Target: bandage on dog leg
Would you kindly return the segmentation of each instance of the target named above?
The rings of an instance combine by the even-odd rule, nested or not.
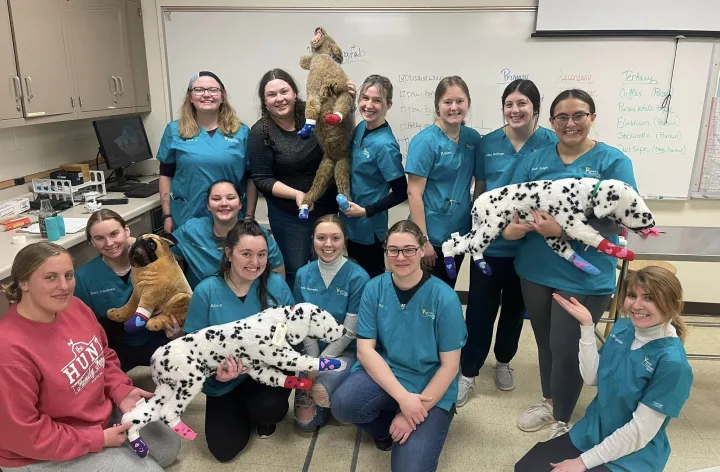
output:
[[[599,244],[597,249],[601,252],[625,260],[632,261],[636,258],[634,252],[620,246],[615,245],[606,239],[603,239]]]
[[[312,386],[312,380],[308,378],[302,378],[294,376],[287,376],[284,385],[285,388],[294,389],[305,390],[309,390]]]

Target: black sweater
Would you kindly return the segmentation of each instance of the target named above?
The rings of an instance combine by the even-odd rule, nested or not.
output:
[[[252,177],[259,191],[279,209],[287,213],[297,215],[299,211],[295,201],[273,196],[272,191],[273,185],[278,181],[290,187],[305,192],[310,189],[323,156],[323,152],[314,135],[304,139],[295,133],[298,131],[286,131],[279,127],[272,119],[268,118],[269,135],[273,144],[272,148],[265,145],[262,119],[257,121],[250,130],[248,141],[248,148]],[[328,189],[315,203],[311,214],[319,216],[330,213],[337,213],[338,207],[335,199],[337,192],[333,179]]]

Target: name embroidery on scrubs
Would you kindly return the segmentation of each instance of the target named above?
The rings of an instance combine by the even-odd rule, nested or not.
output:
[[[309,291],[313,292],[317,292],[320,291],[316,288],[304,286],[301,286],[301,290]]]
[[[659,409],[664,409],[664,405],[653,400],[652,405]]]
[[[371,157],[369,152],[368,152],[367,148],[363,150],[362,153],[366,159],[370,159],[370,157]]]
[[[93,296],[98,294],[110,292],[115,291],[115,288],[107,288],[109,289],[104,289],[92,292],[90,292],[90,295]]]
[[[451,155],[452,153],[452,151],[441,151],[440,155],[443,156],[447,155]]]
[[[210,304],[209,308],[222,308],[223,305],[221,304]]]
[[[188,142],[196,142],[199,140],[196,138],[189,138],[184,141]]]
[[[488,157],[504,156],[506,154],[503,152],[492,152],[490,153],[486,153],[485,156]]]
[[[239,143],[239,140],[235,138],[225,136],[224,138],[226,142],[237,143]]]
[[[648,356],[645,356],[645,357],[642,364],[646,369],[648,372],[652,373],[654,370]]]
[[[430,318],[434,320],[435,318],[435,313],[428,310],[424,307],[422,307],[421,312],[422,316]]]
[[[336,294],[342,296],[347,297],[349,296],[348,292],[338,287],[336,289]]]
[[[613,340],[620,344],[624,344],[625,343],[616,336],[616,335],[611,333],[610,336]]]
[[[535,167],[531,168],[531,171],[540,171],[547,170],[548,168],[548,166],[544,166],[540,167]]]

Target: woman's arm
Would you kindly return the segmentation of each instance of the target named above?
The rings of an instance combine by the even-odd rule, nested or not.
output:
[[[32,368],[20,362],[14,362],[6,358],[0,366],[0,422],[0,448],[29,459],[52,461],[64,461],[83,456],[91,452],[100,452],[104,445],[104,435],[102,426],[74,427],[55,421],[49,416],[38,411],[36,406],[39,401],[39,372],[33,372]]]
[[[666,416],[640,403],[633,414],[633,419],[618,429],[599,444],[580,456],[587,469],[591,469],[600,465],[608,463],[638,451],[646,446],[656,435],[664,423]]]
[[[365,216],[369,218],[379,213],[390,209],[400,204],[408,199],[408,184],[405,176],[403,174],[402,176],[389,182],[392,191],[378,201],[365,207],[364,206],[365,215],[356,215],[359,216]],[[349,216],[357,216],[347,212],[345,213]]]
[[[250,163],[252,178],[258,190],[265,195],[271,195],[280,198],[293,200],[297,200],[299,191],[288,186],[277,180],[274,175],[274,155],[272,149],[264,144],[264,137],[260,129],[252,129],[248,139],[248,151],[250,158]]]
[[[254,181],[249,177],[246,181],[246,205],[245,213],[247,217],[254,218],[256,210],[258,198],[258,191]]]
[[[580,372],[584,382],[588,385],[597,385],[597,375],[600,356],[597,347],[595,336],[595,324],[587,326],[581,325],[581,337],[579,343],[579,356]]]
[[[423,406],[429,411],[445,394],[450,385],[456,377],[459,369],[461,349],[453,351],[439,353],[441,365],[429,383],[423,391],[423,394],[433,399],[427,401],[423,401]]]
[[[165,176],[161,175],[159,178],[159,190],[161,201],[162,210],[164,214],[170,214],[170,196],[172,180],[172,177]]]

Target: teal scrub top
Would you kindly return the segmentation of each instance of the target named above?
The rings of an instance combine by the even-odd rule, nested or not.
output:
[[[119,308],[125,305],[133,293],[132,276],[126,284],[103,260],[101,256],[98,256],[75,271],[76,288],[73,294],[87,304],[98,318],[106,318],[108,309]],[[156,333],[146,330],[141,330],[136,333],[130,333],[124,332],[120,340],[124,345],[133,346],[141,346],[146,344]]]
[[[408,151],[405,172],[427,179],[423,197],[426,227],[431,244],[437,247],[450,238],[451,233],[458,232],[462,235],[468,233],[471,225],[470,212],[472,206],[470,189],[475,167],[476,153],[479,147],[480,135],[476,130],[465,126],[461,126],[458,144],[451,140],[437,125],[433,124],[424,129],[411,139]]]
[[[622,318],[616,323],[605,345],[601,348],[597,382],[598,388],[597,395],[588,407],[584,417],[571,428],[569,435],[574,446],[585,453],[633,419],[633,413],[640,403],[667,416],[658,433],[644,448],[604,465],[613,471],[662,471],[671,453],[666,428],[672,418],[677,418],[690,393],[694,375],[688,362],[686,352],[679,338],[673,337],[654,340],[635,350],[630,350],[636,331],[629,318]]]
[[[358,314],[362,293],[370,277],[364,269],[353,261],[347,260],[336,274],[327,288],[319,270],[319,264],[317,260],[309,263],[299,269],[295,277],[293,294],[296,303],[306,302],[311,303],[331,313],[338,323],[343,324],[347,313]],[[347,349],[355,351],[356,345],[354,341]],[[320,342],[322,350],[327,343]]]
[[[249,160],[247,154],[247,142],[249,129],[244,123],[234,135],[226,136],[217,130],[212,137],[203,127],[198,135],[189,139],[184,139],[179,136],[179,122],[175,120],[166,126],[157,155],[158,160],[165,164],[176,164],[175,173],[172,179],[170,207],[174,224],[176,228],[181,226],[191,218],[209,215],[206,205],[207,192],[211,184],[222,179],[234,182],[237,186],[243,202],[240,218],[244,218],[244,209],[247,203],[245,195],[246,182],[245,176],[249,169]]]
[[[182,227],[178,228],[172,233],[178,242],[173,248],[174,252],[180,254],[185,260],[187,264],[187,270],[186,277],[193,290],[201,281],[210,276],[218,273],[224,248],[218,248],[213,231],[213,222],[211,217],[201,217],[188,220]],[[276,242],[267,229],[260,226],[268,241],[268,263],[272,269],[282,266],[284,262],[282,255]]]
[[[521,278],[537,284],[582,295],[607,295],[615,292],[615,273],[618,259],[602,253],[591,247],[585,252],[585,244],[575,241],[570,242],[574,251],[598,269],[601,274],[593,275],[579,269],[571,263],[553,252],[542,236],[535,232],[530,232],[523,239],[517,250],[515,261],[516,271]],[[548,146],[539,150],[524,158],[514,173],[511,184],[541,180],[555,180],[567,178],[581,178],[614,179],[622,181],[637,189],[631,160],[620,150],[598,141],[593,148],[568,165],[564,164],[557,152],[557,146]],[[619,243],[618,235],[605,235],[609,241],[615,244]]]
[[[253,282],[244,302],[239,299],[223,278],[218,275],[207,278],[200,283],[194,291],[188,309],[187,316],[184,326],[184,332],[188,334],[208,327],[237,321],[254,315],[262,311],[261,302],[259,298],[259,278]],[[268,279],[268,292],[274,296],[277,301],[278,306],[295,304],[289,288],[281,276],[275,273],[271,273]],[[228,382],[220,382],[215,380],[214,376],[206,380],[203,389],[204,393],[210,396],[220,396],[232,390],[245,379],[247,375],[242,375]],[[269,308],[275,306],[269,295],[267,299]]]
[[[464,346],[467,338],[467,332],[460,300],[454,290],[444,282],[432,275],[417,291],[404,308],[400,305],[394,286],[390,272],[371,279],[367,284],[361,300],[357,333],[359,338],[377,340],[376,349],[386,362],[401,385],[409,392],[419,394],[425,389],[441,365],[439,353],[456,351]],[[436,406],[449,412],[457,399],[459,372]],[[353,367],[352,372],[364,369],[359,361]]]
[[[513,173],[522,159],[541,148],[558,143],[558,138],[554,131],[539,126],[519,151],[515,151],[514,147],[505,132],[505,128],[500,128],[482,137],[479,146],[475,168],[475,180],[485,182],[487,192],[510,184]],[[495,257],[514,257],[520,241],[506,241],[501,234],[483,253]]]
[[[389,182],[404,176],[402,157],[398,143],[389,125],[372,131],[363,139],[366,129],[366,124],[364,120],[355,129],[352,140],[351,189],[352,200],[361,207],[376,203],[389,194],[391,189]],[[360,218],[349,217],[340,211],[340,216],[346,226],[348,239],[357,243],[367,245],[374,244],[376,236],[379,241],[384,241],[388,228],[388,210],[376,214],[369,218],[364,217]]]

